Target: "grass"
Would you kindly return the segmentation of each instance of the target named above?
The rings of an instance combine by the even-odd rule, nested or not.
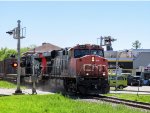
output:
[[[150,103],[150,95],[142,95],[140,94],[139,96],[135,94],[104,94],[107,96],[112,96],[123,99],[131,100],[135,101],[144,102]]]
[[[16,88],[17,87],[15,83],[14,85],[13,83],[1,80],[0,83],[0,88],[8,88],[6,89]],[[22,85],[21,88],[25,89],[24,85],[23,87]]]
[[[82,101],[78,101],[70,99],[59,94],[55,94],[51,95],[25,95],[4,97],[0,97],[0,113],[144,113],[147,111],[136,110],[132,108],[127,107],[122,105],[113,105],[109,104],[88,102]]]

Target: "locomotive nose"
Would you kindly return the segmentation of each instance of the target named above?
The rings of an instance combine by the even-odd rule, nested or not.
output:
[[[76,69],[77,69],[78,76],[96,76],[94,77],[99,76],[105,76],[106,74],[104,67],[103,61],[104,62],[102,58],[98,56],[94,55],[88,55],[86,56],[85,56],[77,60],[77,65]]]

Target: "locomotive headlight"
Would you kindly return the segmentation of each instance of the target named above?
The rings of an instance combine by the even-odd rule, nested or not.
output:
[[[89,74],[90,73],[86,73],[87,77]]]
[[[104,77],[106,75],[104,71],[103,74]]]
[[[96,61],[95,60],[95,57],[92,57],[92,62]]]

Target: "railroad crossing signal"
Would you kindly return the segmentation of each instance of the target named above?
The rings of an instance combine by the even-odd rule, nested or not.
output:
[[[19,20],[17,21],[18,25],[18,26],[12,30],[5,32],[9,34],[9,35],[13,35],[13,38],[16,39],[17,39],[17,48],[18,56],[17,63],[18,64],[14,63],[13,67],[16,66],[17,66],[17,88],[15,92],[15,94],[22,94],[22,92],[20,88],[20,76],[21,72],[20,63],[20,39],[26,38],[23,36],[23,27],[22,30],[22,37],[21,34],[21,24],[20,26],[21,21]]]
[[[12,65],[13,68],[17,68],[18,67],[18,63],[17,62],[13,62]]]

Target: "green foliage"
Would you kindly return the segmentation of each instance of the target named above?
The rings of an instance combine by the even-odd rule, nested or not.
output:
[[[2,81],[1,79],[0,84],[0,88],[5,88],[9,89],[12,88],[16,88],[17,87],[16,84],[11,83],[6,81]],[[25,89],[24,85],[23,87],[22,85],[21,88]]]
[[[15,54],[17,54],[16,50],[12,49],[5,48],[1,48],[0,51],[0,61],[5,60],[3,59],[9,58],[11,54],[17,55]]]
[[[136,41],[132,43],[132,48],[133,46],[136,50],[137,49],[141,47],[141,43],[137,40]]]
[[[107,103],[99,103],[82,101],[74,100],[70,99],[59,94],[53,94],[49,95],[25,95],[4,97],[0,97],[0,113],[143,113],[141,112],[145,113],[145,111],[136,110],[132,108],[127,107],[123,105],[114,105]]]
[[[25,48],[21,48],[20,51],[21,55],[31,49],[28,47],[23,47]]]
[[[150,95],[141,95],[137,96],[137,94],[105,94],[108,96],[112,96],[123,99],[131,100],[135,101],[144,102],[150,103]]]
[[[6,48],[1,48],[0,51],[0,61],[4,60],[5,59],[10,58],[10,55],[15,54],[13,55],[17,56],[17,50],[15,49],[9,49],[5,47]],[[37,47],[34,45],[29,46],[31,47],[25,47],[20,49],[20,51],[21,55],[34,47]]]
[[[0,81],[0,88],[9,88],[7,89],[12,88],[16,88],[16,85],[12,83],[10,83],[6,81]]]

